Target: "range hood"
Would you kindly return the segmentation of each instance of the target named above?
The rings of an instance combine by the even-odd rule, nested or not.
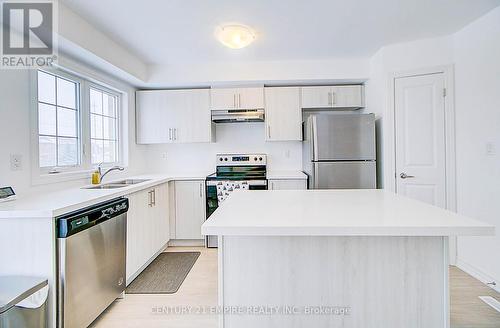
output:
[[[212,120],[215,123],[229,123],[252,122],[264,122],[265,115],[264,113],[264,109],[239,109],[235,110],[211,110]]]

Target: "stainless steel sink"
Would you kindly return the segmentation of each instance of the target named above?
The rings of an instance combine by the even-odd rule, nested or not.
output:
[[[151,180],[149,179],[127,179],[119,181],[113,182],[112,182],[105,184],[82,188],[85,189],[113,189],[122,188],[131,185],[133,185]]]
[[[127,180],[123,180],[115,182],[110,183],[110,184],[117,185],[132,185],[148,181],[150,181],[150,179],[125,179]]]
[[[98,185],[90,187],[86,187],[82,189],[113,189],[122,188],[128,186],[125,184],[106,184],[102,185]]]

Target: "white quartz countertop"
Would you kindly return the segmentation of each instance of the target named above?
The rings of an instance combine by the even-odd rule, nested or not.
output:
[[[115,189],[83,189],[86,187],[91,187],[91,185],[79,187],[41,194],[24,196],[12,201],[0,203],[0,219],[13,218],[49,218],[54,217],[103,202],[120,197],[170,181],[175,180],[192,180],[205,179],[209,172],[200,172],[198,173],[185,173],[173,174],[151,175],[141,175],[105,181],[104,184],[127,179],[148,179],[148,181]]]
[[[274,190],[272,191],[243,191],[232,193],[228,198],[210,217],[202,226],[202,233],[206,235],[279,236],[412,236],[493,235],[495,227],[428,204],[397,195],[389,191],[379,190]]]
[[[267,179],[282,180],[292,179],[294,180],[298,179],[302,180],[306,180],[307,179],[307,175],[301,171],[268,171],[267,174]]]

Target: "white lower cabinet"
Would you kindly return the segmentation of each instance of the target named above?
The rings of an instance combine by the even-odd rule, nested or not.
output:
[[[199,240],[203,239],[201,232],[201,226],[205,220],[205,215],[206,211],[205,206],[205,180],[190,180],[188,181],[175,181],[174,185],[175,199],[175,225],[175,232],[171,237],[177,240]]]
[[[128,195],[129,203],[129,210],[127,216],[127,243],[126,268],[127,284],[131,282],[137,275],[169,241],[169,205],[168,184],[163,184],[151,188]]]
[[[303,179],[270,179],[269,182],[269,189],[272,190],[306,190],[307,188],[307,180]]]

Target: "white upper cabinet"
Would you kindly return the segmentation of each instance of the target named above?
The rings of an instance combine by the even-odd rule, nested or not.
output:
[[[257,109],[264,108],[264,88],[260,87],[250,87],[248,88],[217,88],[211,89],[211,104],[210,108],[213,110],[248,109]]]
[[[302,87],[302,108],[360,108],[364,107],[363,85],[341,85],[339,86],[318,86]]]
[[[210,142],[214,140],[215,133],[210,115],[210,91],[207,89],[194,89],[192,90],[159,90],[137,91],[136,96],[137,134],[137,143],[142,144],[165,143],[177,143]]]
[[[169,130],[165,128],[168,117],[167,109],[167,100],[166,91],[136,91],[136,140],[138,144],[144,144],[163,143],[170,142]]]
[[[294,140],[298,141],[302,140],[302,116],[300,96],[300,87],[269,87],[265,89],[265,102],[266,106],[265,110],[266,132],[266,141],[287,141]]]

